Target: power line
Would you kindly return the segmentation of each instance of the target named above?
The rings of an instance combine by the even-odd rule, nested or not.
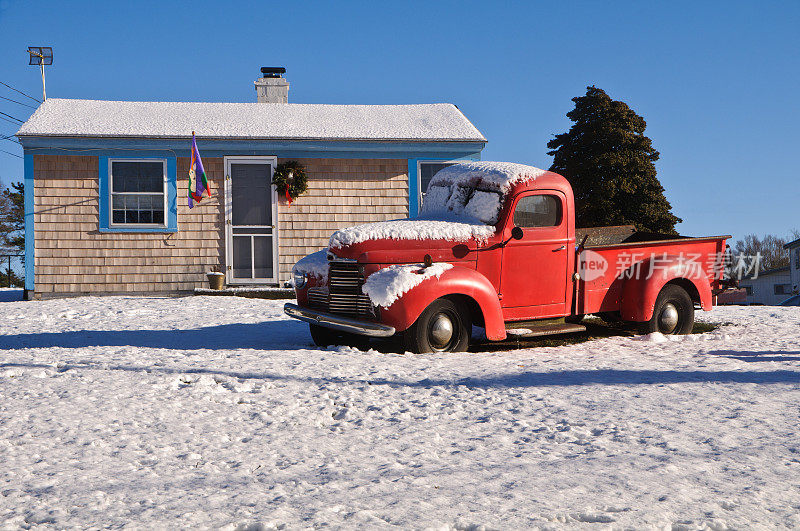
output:
[[[0,85],[1,84],[12,90],[21,94],[39,103],[41,103],[41,101],[11,86],[4,82],[0,81]]]
[[[23,158],[23,157],[14,153],[8,151],[2,150],[0,148],[0,152],[2,152],[15,157],[19,158]]]
[[[10,137],[3,137],[2,140],[6,140],[10,142],[17,143],[15,144],[21,145],[21,143],[17,140]]]
[[[1,112],[0,111],[0,115],[2,115],[17,121],[21,123],[24,123],[24,120],[19,119],[8,114]]]
[[[0,120],[3,120],[8,122],[16,126],[18,126],[21,124],[16,121],[0,116]]]
[[[27,104],[22,102],[17,101],[13,99],[1,96],[0,95],[0,99],[6,100],[21,105],[34,109],[36,109],[36,107]]]

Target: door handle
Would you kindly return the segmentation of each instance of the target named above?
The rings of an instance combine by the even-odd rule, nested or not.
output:
[[[566,249],[566,247],[567,246],[563,245],[558,248],[552,250],[552,252],[556,252],[561,251]]]

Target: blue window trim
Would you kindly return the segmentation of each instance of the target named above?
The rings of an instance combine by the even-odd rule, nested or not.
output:
[[[177,185],[176,156],[155,156],[151,154],[146,155],[138,154],[126,154],[124,158],[147,160],[166,160],[167,164],[167,226],[163,228],[115,227],[109,225],[110,218],[109,214],[110,208],[109,158],[117,158],[119,157],[98,156],[99,194],[99,232],[104,233],[177,233]]]
[[[452,161],[456,160],[469,161],[480,160],[480,152],[466,156],[460,157],[429,157],[408,159],[409,197],[409,217],[418,216],[420,207],[419,200],[420,191],[419,186],[418,162],[422,161],[424,162],[429,161],[435,162],[438,161]]]
[[[34,169],[33,154],[24,153],[24,223],[25,245],[25,290],[33,291],[35,287],[35,250],[34,227]]]

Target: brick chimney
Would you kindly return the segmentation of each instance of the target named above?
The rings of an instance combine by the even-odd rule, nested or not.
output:
[[[261,70],[263,77],[258,79],[254,82],[257,95],[257,102],[262,103],[287,103],[288,99],[289,83],[282,76],[286,71],[284,67],[262,67]]]

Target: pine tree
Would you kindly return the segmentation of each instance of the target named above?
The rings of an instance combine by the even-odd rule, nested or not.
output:
[[[0,254],[20,254],[24,252],[25,245],[24,230],[24,184],[19,183],[12,183],[11,189],[6,189],[0,182]],[[3,262],[0,266],[0,286],[23,286],[23,280]]]
[[[632,224],[641,231],[676,234],[675,225],[682,220],[671,213],[671,206],[657,177],[654,163],[660,155],[652,146],[651,140],[644,134],[647,122],[623,102],[613,100],[601,89],[589,86],[585,96],[572,98],[575,108],[566,114],[573,123],[569,131],[555,136],[547,145],[554,160],[550,170],[565,176],[570,181],[575,194],[577,227]]]

